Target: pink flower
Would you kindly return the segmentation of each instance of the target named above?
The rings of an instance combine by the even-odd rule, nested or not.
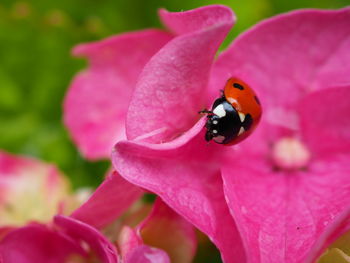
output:
[[[129,115],[144,116],[144,119],[126,127],[136,131],[130,138],[146,135],[150,140],[150,135],[156,135],[158,141],[175,136],[179,133],[188,129],[199,117],[197,112],[211,101],[203,90],[208,80],[210,68],[210,61],[214,58],[216,50],[232,25],[234,20],[232,12],[225,7],[217,6],[202,9],[198,12],[189,12],[183,13],[188,21],[183,20],[183,16],[171,15],[163,10],[164,21],[174,33],[165,33],[158,30],[151,30],[132,33],[110,38],[99,43],[80,45],[75,49],[74,54],[83,54],[89,57],[91,65],[89,69],[77,76],[74,80],[65,101],[65,122],[81,151],[86,157],[93,158],[106,157],[116,140],[122,138],[118,132],[124,129],[125,117],[130,97],[141,96],[139,107],[129,111]],[[161,53],[167,49],[161,48],[167,43],[172,46],[173,53],[165,56],[176,59],[181,58],[179,65],[180,73],[185,75],[190,82],[183,86],[183,80],[175,78],[171,82],[158,85],[157,95],[153,97],[152,93],[147,94],[147,89],[138,94],[133,93],[134,87],[144,66],[157,51]],[[155,68],[148,69],[154,74],[164,75],[170,70],[178,70],[170,64]],[[159,111],[159,118],[148,119],[146,115],[140,114],[145,110],[151,109],[155,111],[150,116],[157,116]],[[228,214],[224,217],[233,225],[233,221],[228,212],[227,208],[223,207],[225,213],[216,210],[217,214]],[[194,38],[190,31],[199,30],[203,27],[209,27]],[[156,104],[164,98],[168,99],[162,103],[167,107],[166,112]],[[164,120],[169,127],[152,128],[155,125],[162,124]],[[219,166],[215,165],[206,172],[218,171]],[[211,91],[211,99],[218,95],[217,89]],[[209,148],[204,145],[203,157],[207,156]],[[213,158],[220,159],[221,152],[212,154]],[[179,94],[172,100],[171,93],[176,90]],[[188,43],[192,44],[191,49],[181,49]],[[196,216],[207,224],[205,216]],[[191,56],[196,56],[192,63],[188,63]],[[227,231],[223,228],[220,235],[224,235]],[[197,92],[203,92],[203,96],[196,96]],[[198,124],[197,130],[202,129],[202,124]],[[219,150],[223,148],[216,146],[211,146]],[[230,228],[227,233],[237,230]],[[171,127],[176,127],[176,132],[172,131]],[[131,127],[141,125],[140,130],[136,127]],[[153,80],[146,81],[150,85]],[[175,42],[169,42],[173,37]],[[193,89],[188,89],[190,83]],[[181,101],[180,110],[177,108]],[[103,197],[103,202],[108,199]],[[143,129],[148,129],[149,133]]]
[[[33,262],[37,263],[58,262],[84,262],[94,256],[103,262],[117,262],[117,254],[113,245],[101,234],[95,229],[88,225],[68,217],[58,216],[52,219],[57,213],[68,214],[79,205],[79,200],[69,190],[68,182],[55,166],[30,158],[12,155],[0,151],[0,263],[25,263]]]
[[[26,226],[15,229],[9,232],[0,242],[0,256],[1,262],[6,263],[16,262],[17,263],[38,263],[55,262],[59,263],[66,262],[90,262],[89,260],[97,259],[99,262],[118,263],[117,253],[114,246],[101,234],[95,229],[88,225],[64,216],[55,216],[54,223],[46,225],[33,223]]]
[[[150,209],[145,210],[143,206],[136,212],[124,213],[140,197],[143,192],[140,188],[132,185],[115,173],[110,175],[91,197],[69,217],[55,214],[70,211],[78,202],[72,198],[67,198],[67,183],[55,167],[30,158],[14,156],[0,151],[0,185],[1,189],[0,210],[0,262],[5,263],[90,262],[118,263],[155,262],[163,263],[174,262],[191,262],[195,252],[196,244],[193,227],[160,200],[156,201],[153,209],[144,220],[145,215]],[[66,207],[69,201],[71,207]],[[121,191],[128,188],[128,192]],[[117,219],[122,216],[123,220]]]
[[[148,262],[146,258],[155,260],[150,262],[154,262],[191,263],[195,254],[197,243],[193,226],[177,214],[158,198],[149,213],[147,207],[143,206],[135,210],[135,206],[130,208],[131,200],[135,201],[143,192],[140,188],[131,185],[115,172],[108,176],[101,186],[95,191],[88,201],[74,212],[71,216],[76,219],[89,224],[106,233],[110,240],[117,240],[117,246],[121,258],[130,263],[139,262]],[[140,202],[136,202],[136,207],[140,207]],[[145,213],[149,215],[144,219]]]
[[[350,154],[350,124],[348,116],[350,112],[350,52],[350,10],[300,10],[266,20],[240,36],[226,51],[215,58],[217,49],[235,21],[232,11],[223,6],[209,6],[186,12],[171,13],[161,9],[160,15],[163,22],[173,34],[154,49],[152,54],[142,58],[140,63],[133,57],[130,63],[108,56],[108,52],[136,54],[130,41],[122,42],[127,35],[114,38],[119,46],[113,46],[110,41],[82,46],[93,53],[95,61],[88,71],[91,85],[74,81],[65,105],[66,121],[76,141],[81,140],[82,151],[87,154],[89,148],[91,157],[100,157],[107,153],[112,141],[121,138],[111,126],[123,125],[124,117],[120,118],[111,109],[120,106],[126,120],[126,135],[129,140],[117,143],[113,156],[114,168],[128,181],[157,194],[172,208],[210,237],[220,250],[225,262],[300,262],[320,256],[321,250],[315,248],[321,238],[324,242],[317,247],[325,248],[332,242],[323,236],[330,232],[333,237],[341,235],[335,226],[350,202],[349,160]],[[204,139],[204,121],[196,112],[205,108],[209,108],[228,78],[234,76],[242,79],[256,91],[262,103],[264,114],[258,129],[249,139],[234,147],[226,147],[212,143],[208,145]],[[130,85],[121,85],[112,78],[122,78],[130,75]],[[138,43],[151,41],[141,33],[133,33]],[[127,87],[130,100],[130,106],[123,95]],[[69,123],[68,118],[74,112],[78,114]]]
[[[125,178],[133,183],[158,194],[167,204],[208,235],[220,250],[225,262],[302,262],[308,257],[320,255],[311,249],[319,238],[332,227],[338,215],[348,208],[350,199],[350,182],[348,178],[350,170],[350,122],[347,116],[350,112],[350,59],[348,51],[350,47],[350,14],[349,9],[335,11],[303,10],[275,17],[261,23],[238,38],[229,48],[215,60],[215,52],[233,22],[233,18],[229,10],[218,5],[180,13],[161,12],[162,19],[171,30],[183,33],[164,46],[146,65],[139,78],[128,111],[126,129],[129,140],[118,143],[113,156],[114,168]],[[256,90],[264,109],[264,116],[257,131],[250,139],[230,149],[214,144],[207,145],[203,138],[203,119],[198,121],[197,111],[208,106],[230,76],[241,78]]]
[[[67,215],[72,212],[75,208],[79,206],[79,202],[75,195],[71,191],[69,183],[59,170],[53,165],[44,163],[38,160],[21,156],[17,156],[9,154],[0,150],[0,227],[11,227],[23,225],[31,221],[44,222],[50,221],[52,217],[59,212]]]
[[[158,30],[146,30],[142,31],[129,33],[109,38],[100,42],[80,45],[74,49],[73,54],[77,56],[83,56],[88,58],[90,67],[75,77],[67,94],[64,105],[64,122],[69,129],[73,139],[83,155],[90,159],[108,158],[115,142],[125,138],[125,120],[127,109],[137,78],[147,61],[166,43],[173,37],[170,33]]]

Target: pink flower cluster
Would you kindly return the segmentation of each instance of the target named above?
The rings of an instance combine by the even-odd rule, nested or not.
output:
[[[87,202],[71,213],[71,210],[77,207],[80,199],[67,191],[67,186],[64,178],[55,167],[29,158],[13,156],[0,151],[0,188],[2,189],[0,199],[0,263],[25,263],[100,262],[111,263],[158,262],[162,263],[177,262],[191,262],[196,249],[195,233],[193,227],[172,210],[159,199],[154,204],[153,208],[139,202],[131,209],[127,210],[134,201],[139,198],[142,192],[139,188],[133,186],[116,174],[110,174],[98,190],[91,196]],[[127,187],[128,193],[124,191]]]
[[[168,31],[154,29],[128,33],[106,39],[99,42],[80,45],[74,49],[74,54],[88,58],[90,66],[74,78],[64,103],[64,120],[82,154],[89,159],[109,158],[111,152],[114,171],[86,203],[72,213],[70,217],[58,216],[48,225],[32,225],[9,232],[0,242],[0,252],[3,262],[52,262],[48,261],[27,261],[20,259],[35,250],[33,242],[26,250],[14,248],[29,242],[29,231],[38,231],[38,243],[49,239],[47,251],[65,242],[60,255],[75,254],[86,258],[93,255],[103,262],[167,262],[191,262],[196,246],[192,225],[207,235],[220,251],[224,262],[287,262],[315,262],[334,241],[350,229],[350,31],[350,9],[332,10],[299,10],[267,19],[241,35],[224,52],[217,54],[219,47],[236,20],[231,10],[225,6],[215,5],[177,13],[161,10],[159,14]],[[259,126],[253,135],[237,146],[227,147],[213,143],[207,144],[204,138],[205,118],[197,114],[199,110],[209,108],[229,77],[237,77],[251,86],[259,96],[264,112]],[[145,190],[159,196],[149,217],[135,226],[122,223],[109,234],[106,226],[116,221]],[[17,261],[9,261],[16,256]]]
[[[118,138],[117,131],[123,130],[125,125],[127,139],[116,144],[112,158],[114,167],[125,179],[160,196],[167,204],[210,237],[220,250],[225,262],[303,262],[317,258],[321,251],[314,248],[322,236],[326,234],[349,207],[350,195],[349,164],[350,150],[350,102],[350,52],[350,14],[349,9],[332,11],[302,10],[268,19],[243,34],[224,52],[216,58],[217,49],[236,20],[230,9],[223,6],[210,6],[186,12],[170,13],[161,9],[160,17],[171,33],[156,31],[136,32],[77,47],[75,53],[89,57],[90,67],[75,79],[66,100],[66,123],[78,145],[87,157],[93,158],[106,156]],[[203,138],[204,121],[196,112],[209,107],[228,78],[233,76],[242,79],[257,91],[264,109],[264,115],[259,128],[252,137],[235,147],[228,148],[213,144],[207,145]]]

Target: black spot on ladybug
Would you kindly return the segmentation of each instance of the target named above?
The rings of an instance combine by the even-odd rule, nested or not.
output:
[[[254,98],[258,105],[262,105],[260,103],[260,101],[257,96],[254,96]]]
[[[244,90],[244,87],[238,83],[233,83],[233,87],[239,89],[240,90]]]

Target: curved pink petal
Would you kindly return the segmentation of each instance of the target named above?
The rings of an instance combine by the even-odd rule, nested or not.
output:
[[[125,263],[169,263],[171,262],[167,254],[163,250],[155,248],[150,247],[145,245],[141,245],[133,250],[125,259]]]
[[[315,160],[309,165],[308,170],[291,173],[273,171],[269,160],[263,157],[259,158],[243,154],[240,158],[236,157],[232,162],[223,167],[222,173],[226,198],[232,215],[236,222],[249,258],[249,262],[269,262],[273,263],[292,262],[303,262],[313,246],[329,224],[333,222],[336,216],[346,209],[350,201],[350,183],[349,179],[350,167],[348,163],[350,155],[340,155],[321,160]]]
[[[221,251],[225,262],[244,262],[245,255],[236,226],[229,213],[223,194],[221,177],[219,171],[219,167],[230,148],[215,144],[208,144],[203,140],[204,132],[202,128],[205,121],[204,117],[189,131],[182,136],[168,143],[158,144],[137,143],[130,141],[122,141],[116,145],[112,158],[115,169],[128,181],[156,193],[173,209],[209,236]]]
[[[303,135],[310,148],[318,155],[323,154],[327,155],[350,151],[350,120],[349,116],[350,112],[350,86],[328,89],[324,89],[320,91],[312,93],[304,98],[299,104],[299,109],[301,122],[301,126],[303,130]]]
[[[162,10],[161,14],[163,21],[177,32],[185,34],[176,37],[164,46],[148,63],[143,70],[136,86],[135,91],[130,103],[126,124],[127,138],[132,139],[141,138],[150,142],[159,142],[171,140],[190,128],[199,119],[198,112],[207,106],[207,84],[212,63],[219,46],[234,23],[234,18],[231,10],[223,6],[210,6],[174,14]],[[186,27],[182,21],[186,21]]]
[[[316,261],[322,254],[327,247],[328,247],[335,241],[344,234],[350,230],[350,207],[348,207],[344,212],[335,218],[332,223],[330,223],[327,227],[325,231],[317,241],[314,246],[313,246],[309,255],[305,261],[305,263],[311,263]]]
[[[87,256],[86,252],[81,248],[79,244],[75,242],[67,236],[53,230],[43,225],[34,224],[28,226],[16,229],[9,233],[0,243],[0,262],[5,263],[58,263],[67,262],[69,258],[79,257],[86,258]]]
[[[83,242],[88,245],[92,253],[96,254],[99,260],[104,263],[118,263],[118,254],[114,245],[107,240],[101,233],[94,228],[84,223],[79,221],[72,218],[61,216],[59,215],[54,218],[54,224],[60,228],[60,232],[64,233],[72,239],[79,243]]]
[[[227,23],[231,24],[235,22],[236,18],[232,12],[233,11],[226,6],[222,5],[212,5],[208,6],[200,7],[199,8],[182,12],[169,12],[164,9],[160,9],[159,14],[163,24],[173,32],[178,35],[185,34],[215,26],[221,23]]]
[[[285,127],[293,130],[298,129],[298,118],[293,112],[296,105],[303,96],[326,85],[335,86],[350,82],[350,51],[350,15],[349,8],[338,10],[305,10],[295,11],[265,20],[244,33],[234,41],[232,45],[223,53],[219,57],[213,68],[210,85],[212,99],[216,96],[217,90],[223,88],[228,77],[235,76],[242,79],[256,91],[263,106],[264,113],[260,127],[267,123]],[[275,132],[270,130],[264,133],[269,138],[269,132]]]
[[[91,159],[107,158],[115,142],[121,139],[125,138],[125,119],[128,106],[135,84],[142,69],[151,57],[166,43],[172,38],[171,34],[158,30],[146,30],[142,31],[123,34],[109,38],[99,42],[79,45],[73,51],[74,55],[87,57],[89,61],[89,68],[76,76],[72,82],[65,99],[64,106],[64,122],[68,128],[73,139],[84,156]]]
[[[108,176],[105,180],[96,190],[88,200],[80,207],[72,213],[71,217],[75,218],[79,220],[95,227],[100,228],[111,222],[117,218],[144,193],[139,187],[137,187],[131,184],[114,171],[112,174]]]
[[[154,204],[153,209],[150,214],[137,228],[138,231],[144,243],[150,246],[160,248],[167,252],[170,258],[172,263],[188,263],[192,262],[196,251],[197,243],[194,227],[171,209],[160,199],[158,198]]]
[[[118,245],[120,253],[123,259],[125,259],[127,255],[131,253],[134,249],[144,244],[141,238],[138,234],[136,230],[126,225],[124,225],[121,229],[121,230],[118,237]]]

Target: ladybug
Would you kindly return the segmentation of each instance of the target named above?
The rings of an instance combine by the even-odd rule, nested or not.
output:
[[[211,140],[219,144],[230,145],[236,144],[249,136],[256,127],[260,120],[262,112],[260,102],[254,91],[243,81],[237,78],[229,78],[222,93],[222,96],[214,101],[211,111],[204,110],[199,113],[207,113],[207,121],[205,126],[207,130],[205,136],[205,140],[209,142]]]

